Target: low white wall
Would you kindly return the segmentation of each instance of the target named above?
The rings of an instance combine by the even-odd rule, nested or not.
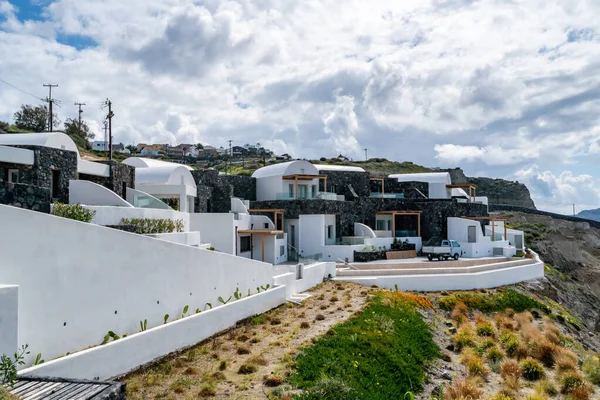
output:
[[[333,279],[336,275],[336,267],[334,262],[322,262],[304,266],[302,268],[302,279],[296,279],[296,266],[290,266],[290,272],[279,275],[274,277],[274,286],[285,286],[286,298],[288,299],[294,294],[303,292],[323,282],[323,278],[327,277],[331,275]]]
[[[7,355],[12,358],[12,356],[17,349],[18,345],[18,297],[19,293],[18,286],[0,285],[0,355]],[[0,267],[2,266],[2,262],[0,259]]]
[[[2,162],[19,164],[30,165],[34,165],[34,151],[30,150],[7,146],[0,146],[0,161]]]
[[[181,232],[177,233],[173,233],[151,234],[144,235],[146,236],[166,241],[185,245],[198,247],[201,242],[200,232]]]
[[[163,325],[96,347],[33,367],[21,371],[20,375],[32,375],[79,379],[94,379],[105,380],[123,375],[141,366],[177,350],[191,346],[217,333],[233,326],[239,321],[252,316],[263,313],[285,302],[285,288],[279,287],[245,298]]]
[[[92,206],[84,205],[84,208],[96,211],[94,218],[91,222],[98,225],[119,225],[123,218],[142,218],[160,219],[183,220],[184,226],[184,231],[190,231],[190,214],[183,212],[168,209],[170,210],[143,208],[132,208],[105,206]]]
[[[540,278],[544,276],[544,263],[539,261],[532,264],[482,272],[470,273],[412,275],[388,275],[353,277],[339,277],[335,280],[342,280],[368,286],[375,284],[379,287],[388,289],[395,288],[396,284],[400,290],[421,291],[466,290],[497,287]]]
[[[69,204],[76,204],[78,203],[83,205],[98,206],[113,206],[125,208],[132,208],[133,206],[111,190],[93,182],[82,180],[69,180]]]
[[[228,298],[238,287],[245,296],[250,291],[256,294],[256,287],[273,283],[271,265],[251,260],[246,260],[222,253],[180,245],[139,235],[18,208],[0,205],[0,255],[0,283],[19,285],[19,345],[29,344],[32,353],[27,361],[31,362],[33,355],[41,352],[46,362],[69,352],[75,352],[100,343],[110,329],[120,335],[139,331],[139,320],[147,319],[149,328],[162,325],[165,314],[170,314],[170,320],[180,315],[184,306],[189,305],[190,310],[204,309],[206,303],[219,304],[218,296]]]
[[[235,248],[234,213],[196,213],[194,214],[189,214],[190,226],[190,230],[195,231],[199,231],[201,237],[204,242],[209,243],[218,251],[230,254],[235,254]]]
[[[110,177],[110,169],[109,165],[86,160],[78,159],[78,173],[81,173],[96,176],[106,177]]]

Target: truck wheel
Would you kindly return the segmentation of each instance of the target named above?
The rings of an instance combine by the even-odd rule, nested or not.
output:
[[[433,256],[430,254],[428,254],[427,257],[429,261],[432,261],[433,260]]]
[[[459,258],[459,254],[457,253],[455,253],[453,258],[455,259],[453,260],[458,260]]]
[[[444,260],[444,256],[440,255],[439,257],[438,255],[438,261],[443,261]]]

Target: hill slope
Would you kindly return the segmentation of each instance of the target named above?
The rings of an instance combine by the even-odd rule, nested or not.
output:
[[[581,218],[594,220],[600,222],[600,208],[596,209],[590,210],[584,210],[578,213],[577,216]]]

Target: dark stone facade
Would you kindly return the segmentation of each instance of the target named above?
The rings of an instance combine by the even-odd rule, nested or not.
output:
[[[424,241],[434,236],[447,237],[447,217],[487,216],[487,207],[481,204],[469,203],[459,203],[453,200],[425,199],[420,200],[402,199],[390,199],[362,198],[355,201],[305,200],[292,200],[258,201],[250,203],[252,209],[286,209],[285,219],[297,219],[302,214],[336,214],[336,230],[338,237],[354,235],[354,223],[358,222],[375,228],[376,215],[377,211],[422,211],[421,218],[421,235]]]
[[[354,251],[354,261],[357,262],[369,262],[379,260],[385,260],[387,251]]]
[[[385,193],[402,193],[406,199],[419,199],[428,198],[429,194],[429,185],[425,182],[400,182],[396,179],[390,178],[384,178],[384,187]],[[372,180],[370,184],[371,193],[381,193],[381,181]]]
[[[114,161],[97,161],[98,163],[105,164],[110,166],[110,177],[103,177],[84,174],[79,174],[79,179],[93,182],[112,190],[124,199],[126,199],[126,188],[135,188],[135,168],[126,164],[121,163]]]
[[[48,189],[53,200],[61,202],[68,203],[69,197],[69,181],[74,180],[78,178],[77,169],[77,153],[70,151],[39,146],[14,146],[34,150],[34,165],[28,165],[4,163],[0,163],[0,180],[7,180],[7,174],[9,169],[19,169],[19,184],[35,186]],[[52,180],[57,180],[54,184]]]
[[[233,196],[243,199],[251,201],[256,201],[256,179],[249,176],[220,175],[219,178],[220,182],[224,185],[229,185],[233,186]]]
[[[355,194],[359,197],[366,197],[370,196],[369,184],[370,174],[366,172],[342,171],[326,171],[320,171],[320,174],[327,176],[327,192],[332,192],[338,195],[344,195],[346,200],[350,201],[358,199]],[[319,191],[324,191],[324,184],[323,180],[320,180],[319,185]]]
[[[50,212],[50,189],[30,185],[9,183],[4,181],[0,181],[0,204],[4,204],[21,208],[48,213]]]
[[[217,170],[196,170],[190,171],[197,185],[197,196],[195,200],[195,212],[199,213],[210,212],[221,213],[230,211],[231,207],[231,198],[236,197],[248,200],[256,199],[256,179],[251,177],[243,176],[235,176],[219,175]]]

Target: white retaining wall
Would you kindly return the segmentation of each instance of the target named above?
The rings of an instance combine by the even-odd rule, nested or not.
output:
[[[296,266],[290,266],[290,272],[279,275],[274,277],[274,286],[285,286],[286,298],[289,299],[294,294],[306,291],[318,284],[323,282],[323,278],[327,277],[331,275],[333,279],[336,275],[336,264],[333,262],[322,262],[300,267],[302,268],[302,279],[296,279]]]
[[[123,375],[139,367],[170,353],[193,345],[217,333],[233,326],[238,321],[267,311],[285,302],[285,288],[279,287],[255,295],[163,325],[96,347],[20,371],[20,375],[50,376],[77,379],[96,379],[105,380]]]
[[[146,236],[166,241],[185,245],[198,247],[201,242],[200,232],[174,232],[173,233],[151,234],[144,235]]]
[[[415,275],[388,275],[353,277],[339,277],[335,280],[341,280],[369,286],[374,284],[381,288],[392,289],[397,285],[400,290],[421,291],[466,290],[497,287],[540,278],[544,276],[544,263],[538,260],[536,263],[527,265],[474,273],[431,274]]]
[[[189,213],[172,210],[144,208],[131,208],[111,206],[95,206],[83,205],[84,208],[96,211],[94,218],[91,222],[98,225],[120,225],[122,218],[139,218],[183,220],[184,225],[184,231],[190,231],[190,215],[194,215]]]
[[[184,306],[189,305],[190,310],[204,309],[207,302],[218,305],[218,296],[230,297],[238,286],[244,296],[250,290],[255,294],[257,286],[273,284],[271,265],[225,254],[172,243],[143,236],[17,208],[0,205],[0,255],[0,284],[19,285],[19,345],[29,344],[32,353],[27,361],[39,352],[47,362],[70,351],[74,352],[102,342],[104,336],[110,329],[120,335],[139,331],[139,320],[148,319],[148,327],[162,326],[164,314],[169,314],[171,320],[180,315]]]
[[[0,356],[5,354],[12,358],[13,353],[17,350],[18,336],[18,286],[0,285]]]

